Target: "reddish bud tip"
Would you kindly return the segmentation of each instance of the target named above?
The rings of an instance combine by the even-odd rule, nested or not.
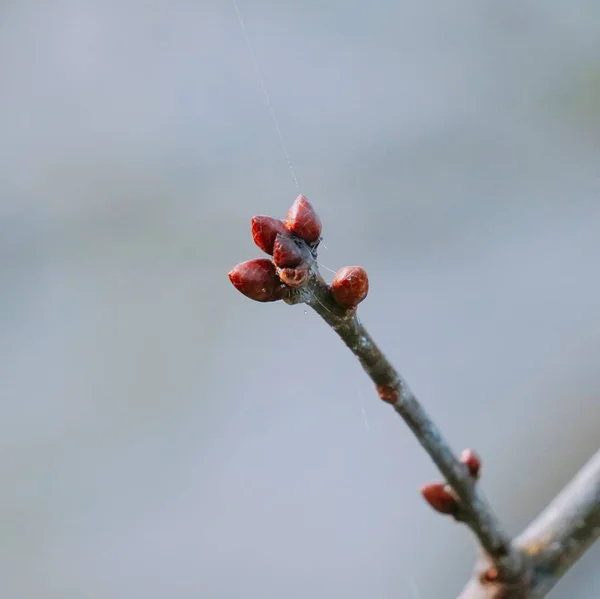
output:
[[[399,390],[396,386],[388,385],[376,385],[377,392],[382,400],[387,403],[394,405],[398,401],[399,397]]]
[[[303,258],[302,251],[292,238],[277,234],[273,247],[273,260],[276,266],[281,268],[296,267],[302,262]]]
[[[275,219],[268,216],[254,216],[252,219],[252,224],[251,228],[253,239],[256,245],[267,254],[272,255],[274,243],[277,235],[288,235],[288,232],[281,220]]]
[[[309,243],[316,243],[320,238],[322,228],[321,221],[311,205],[304,195],[299,195],[288,211],[284,223],[287,229],[294,235],[303,239]]]
[[[450,515],[455,515],[458,510],[458,502],[448,489],[446,485],[442,483],[431,483],[422,487],[421,492],[424,498],[434,510],[440,513]]]
[[[468,469],[471,476],[475,479],[479,478],[481,467],[481,460],[474,450],[470,449],[466,449],[461,453],[460,460],[461,462],[466,465]]]
[[[299,287],[307,283],[309,278],[310,272],[307,263],[301,263],[300,265],[294,268],[285,268],[279,269],[279,277],[284,283],[290,287]]]
[[[486,570],[480,574],[480,582],[484,584],[497,582],[499,580],[500,574],[497,568],[491,567]]]
[[[331,286],[332,293],[336,302],[342,306],[349,308],[357,306],[360,302],[364,300],[368,293],[369,287],[368,277],[366,272],[361,266],[347,266],[338,270],[334,276]]]
[[[274,265],[269,259],[254,259],[236,265],[228,274],[230,280],[237,290],[251,299],[262,302],[269,302],[279,300],[284,296],[285,288],[277,276]]]

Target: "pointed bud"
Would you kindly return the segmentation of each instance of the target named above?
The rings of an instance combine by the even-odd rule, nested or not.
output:
[[[455,515],[458,510],[458,502],[444,483],[430,483],[422,487],[421,492],[424,498],[434,510],[440,513],[450,515]]]
[[[253,216],[251,229],[254,241],[257,246],[267,254],[272,255],[275,239],[278,234],[285,236],[289,234],[286,228],[281,220],[275,219],[268,216]]]
[[[479,478],[481,467],[481,461],[479,457],[474,450],[470,449],[465,449],[461,454],[460,458],[460,462],[466,465],[472,478],[477,479]]]
[[[366,272],[361,266],[347,266],[338,270],[334,276],[331,286],[331,291],[337,303],[346,308],[353,308],[366,298],[369,288],[368,276]]]
[[[273,248],[273,261],[275,265],[281,268],[296,267],[302,262],[303,258],[302,251],[292,238],[277,234]]]
[[[320,219],[304,195],[299,195],[288,211],[284,223],[287,229],[294,235],[303,239],[310,244],[317,242],[320,238],[322,227]]]
[[[301,263],[300,265],[294,268],[285,268],[279,269],[279,276],[282,282],[283,282],[290,287],[299,287],[307,283],[309,278],[310,272],[308,265],[305,263]]]
[[[269,302],[281,299],[285,294],[285,287],[278,278],[275,271],[275,267],[269,259],[254,259],[238,264],[228,273],[230,280],[237,290],[249,298],[261,302]]]

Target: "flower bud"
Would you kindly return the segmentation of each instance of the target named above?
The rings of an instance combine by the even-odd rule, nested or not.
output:
[[[369,288],[368,276],[365,270],[359,266],[347,266],[338,270],[334,276],[331,286],[331,291],[337,303],[346,308],[353,308],[366,298]]]
[[[275,265],[281,268],[296,267],[302,262],[303,258],[302,251],[292,238],[277,234],[273,247],[273,261]]]
[[[310,244],[317,242],[320,238],[322,227],[320,219],[304,195],[299,195],[288,211],[284,223],[287,229],[294,235],[303,239]]]
[[[282,221],[268,216],[253,216],[251,229],[254,241],[257,246],[267,254],[272,255],[274,243],[277,235],[287,236],[288,232]]]
[[[286,289],[277,276],[274,266],[269,259],[254,259],[236,265],[228,274],[230,280],[237,290],[249,298],[261,302],[267,302],[276,301],[284,297]]]
[[[444,483],[429,483],[422,487],[421,492],[424,498],[434,510],[440,513],[450,515],[455,515],[458,510],[458,502]]]
[[[481,467],[481,460],[474,450],[470,449],[465,449],[461,454],[460,458],[460,462],[466,465],[472,478],[477,479],[479,478]]]
[[[279,276],[282,282],[283,282],[290,287],[299,287],[307,283],[309,278],[310,273],[308,265],[305,263],[301,263],[300,265],[294,268],[285,268],[279,269]]]

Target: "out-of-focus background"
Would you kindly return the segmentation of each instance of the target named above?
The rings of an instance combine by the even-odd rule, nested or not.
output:
[[[301,307],[250,302],[232,288],[226,274],[235,263],[261,255],[250,239],[249,222],[254,213],[283,216],[297,192],[232,1],[4,0],[0,5],[0,591],[4,599],[258,598],[434,599],[455,597],[470,573],[475,548],[466,531],[425,507],[417,489],[439,476],[408,430],[376,396],[354,358],[316,316]],[[600,5],[595,1],[342,2],[237,0],[301,187],[323,217],[325,241],[319,257],[328,269],[360,262],[371,275],[371,295],[361,307],[361,316],[458,450],[473,445],[484,458],[483,488],[511,532],[516,533],[545,505],[600,444],[600,280]],[[567,576],[551,597],[593,599],[600,595],[600,547],[595,547]]]

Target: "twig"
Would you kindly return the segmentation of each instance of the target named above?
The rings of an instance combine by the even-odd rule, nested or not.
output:
[[[437,427],[409,388],[406,382],[394,368],[371,337],[356,315],[356,310],[344,310],[334,301],[329,286],[324,282],[313,263],[312,275],[308,284],[298,290],[298,296],[289,303],[303,302],[312,307],[339,336],[358,359],[367,374],[375,384],[381,399],[392,405],[395,410],[403,419],[427,452],[460,500],[461,519],[473,532],[503,579],[510,580],[518,578],[522,572],[523,562],[520,552],[514,549],[489,505],[477,487],[466,466],[459,461]]]
[[[290,304],[304,303],[310,306],[331,326],[357,358],[375,385],[380,398],[391,405],[407,424],[445,478],[451,489],[441,483],[428,484],[422,490],[425,499],[439,512],[450,514],[470,528],[478,540],[483,552],[472,579],[463,591],[459,599],[538,599],[545,596],[558,580],[584,552],[600,534],[600,450],[551,504],[516,540],[511,541],[476,485],[481,463],[477,455],[468,449],[458,460],[436,426],[403,379],[384,355],[357,317],[355,308],[368,294],[368,278],[363,268],[354,266],[341,268],[335,275],[331,285],[327,285],[318,271],[316,250],[320,240],[321,222],[305,196],[299,196],[288,212],[285,221],[263,216],[253,217],[252,232],[255,243],[273,259],[250,260],[237,265],[229,274],[230,281],[241,293],[254,300],[264,302],[282,300]]]

